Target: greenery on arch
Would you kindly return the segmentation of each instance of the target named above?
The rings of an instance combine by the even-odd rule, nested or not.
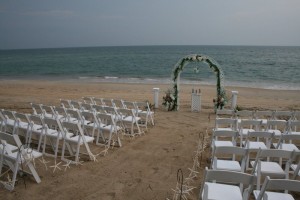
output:
[[[184,57],[181,59],[179,61],[175,66],[172,74],[173,88],[168,90],[165,97],[163,97],[163,105],[170,111],[178,110],[179,108],[179,90],[180,74],[187,65],[188,63],[195,62],[203,62],[207,64],[214,72],[216,76],[217,80],[216,89],[217,87],[217,98],[213,100],[215,109],[222,109],[226,103],[227,101],[226,94],[225,90],[223,86],[224,80],[224,75],[222,70],[220,66],[211,58],[207,56],[198,54],[193,54]]]

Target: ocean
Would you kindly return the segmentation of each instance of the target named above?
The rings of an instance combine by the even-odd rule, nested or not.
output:
[[[225,86],[240,86],[258,88],[293,90],[300,90],[300,47],[249,46],[198,46],[131,46],[109,47],[89,47],[67,48],[35,49],[5,50],[0,50],[0,80],[22,80],[26,79],[49,80],[72,80],[98,82],[146,83],[171,83],[171,75],[175,64],[183,57],[190,54],[201,54],[209,56],[218,62],[222,69],[225,75]],[[181,82],[186,84],[213,85],[216,83],[215,73],[204,63],[191,63],[185,67],[181,75]],[[198,73],[195,72],[195,67],[199,69]]]

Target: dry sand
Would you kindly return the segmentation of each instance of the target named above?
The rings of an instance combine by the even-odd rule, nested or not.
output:
[[[185,178],[189,173],[188,168],[192,167],[199,136],[204,134],[207,129],[210,135],[215,116],[213,112],[212,101],[215,96],[216,90],[214,86],[201,86],[202,96],[202,111],[198,113],[190,112],[190,104],[191,98],[190,93],[192,89],[192,85],[181,85],[181,107],[179,112],[166,112],[162,106],[155,111],[156,126],[150,128],[146,134],[135,138],[123,137],[123,147],[110,149],[107,155],[98,157],[98,162],[84,162],[83,165],[73,166],[66,171],[62,170],[52,173],[52,169],[47,169],[37,160],[37,170],[43,181],[37,185],[31,178],[20,179],[14,191],[9,192],[0,187],[0,199],[76,199],[101,199],[105,200],[116,199],[172,199],[173,193],[171,188],[175,188],[177,180],[177,170],[182,169]],[[0,81],[0,108],[8,109],[31,114],[30,102],[41,103],[48,105],[59,105],[59,98],[79,100],[84,96],[89,96],[140,101],[148,100],[153,103],[152,87],[157,87],[161,88],[159,98],[161,104],[164,93],[171,85],[95,83],[64,81]],[[238,106],[244,109],[281,110],[300,109],[300,91],[286,91],[229,87],[227,87],[229,97],[231,89],[239,91],[238,98]],[[197,199],[204,167],[208,165],[210,154],[209,146],[203,155],[198,177],[190,184],[195,187],[189,199]],[[98,154],[104,148],[93,145],[92,150]],[[53,164],[54,160],[46,157],[49,166]]]

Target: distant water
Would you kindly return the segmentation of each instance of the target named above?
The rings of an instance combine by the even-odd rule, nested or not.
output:
[[[0,50],[0,80],[29,79],[70,80],[102,82],[148,83],[170,83],[173,68],[180,58],[189,54],[204,54],[216,60],[221,66],[225,75],[225,86],[240,86],[262,88],[295,90],[300,90],[300,47],[274,47],[252,46],[131,46],[129,47],[97,47],[75,48],[37,49],[15,50]],[[187,65],[181,76],[182,82],[189,84],[215,84],[216,80],[214,73],[203,63],[194,63]],[[195,66],[200,69],[199,73],[194,72]]]

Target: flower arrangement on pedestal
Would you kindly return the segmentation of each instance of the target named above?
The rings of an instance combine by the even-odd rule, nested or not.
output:
[[[165,96],[163,97],[163,101],[162,105],[164,105],[167,110],[170,111],[174,110],[175,106],[174,101],[175,103],[175,96],[174,98],[173,93],[170,89],[165,92]]]
[[[217,99],[214,100],[214,107],[222,109],[226,103],[227,101],[226,95],[225,91],[223,87],[223,81],[224,75],[222,69],[218,66],[217,62],[207,56],[203,55],[193,54],[194,55],[189,55],[182,58],[175,66],[172,74],[173,88],[172,90],[168,90],[165,97],[163,97],[163,105],[165,105],[169,111],[178,110],[179,108],[179,88],[180,74],[186,65],[191,62],[203,62],[207,64],[215,73],[217,78]],[[196,72],[194,73],[198,73],[199,69],[197,68],[193,70]]]

